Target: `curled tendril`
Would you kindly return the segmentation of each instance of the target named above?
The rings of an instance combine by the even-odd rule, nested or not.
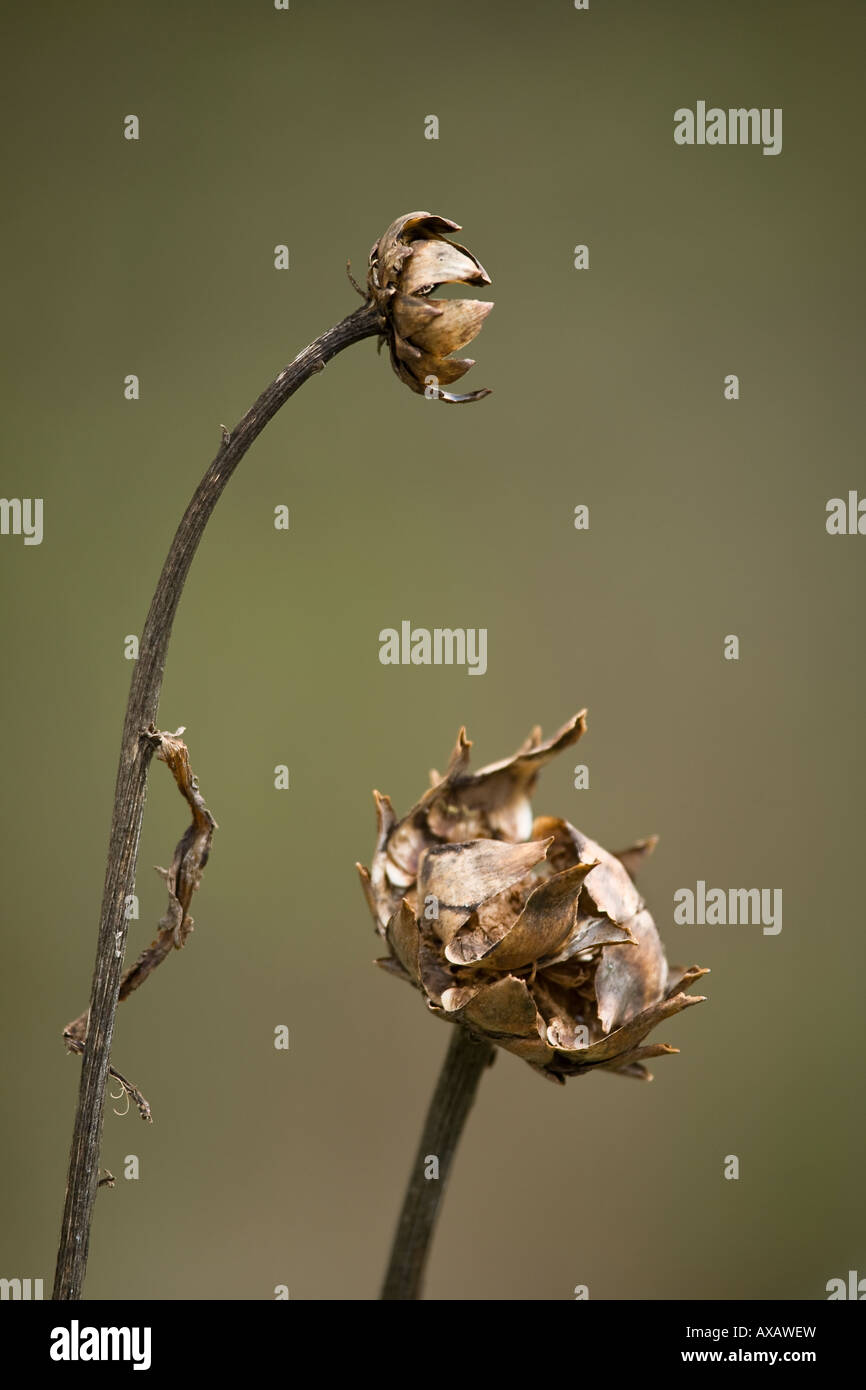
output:
[[[119,1081],[120,1089],[117,1094],[109,1090],[112,1101],[118,1101],[125,1098],[126,1102],[126,1106],[124,1110],[119,1110],[113,1107],[113,1113],[119,1117],[123,1117],[128,1114],[131,1107],[131,1101],[129,1091],[123,1083]]]

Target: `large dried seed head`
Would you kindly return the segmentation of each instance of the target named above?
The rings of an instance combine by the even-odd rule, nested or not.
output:
[[[512,757],[470,773],[468,741],[462,729],[444,775],[431,774],[431,786],[403,819],[398,820],[388,799],[377,794],[378,839],[370,871],[359,867],[370,911],[390,954],[377,963],[415,985],[437,1016],[457,1021],[523,1059],[554,1081],[602,1068],[648,1080],[645,1059],[677,1050],[643,1041],[657,1023],[702,999],[685,992],[705,971],[697,966],[685,971],[669,968],[656,927],[634,882],[634,873],[656,842],[651,838],[613,855],[561,818],[533,816],[529,800],[543,764],[578,740],[586,728],[582,711],[547,741],[536,728]]]
[[[424,212],[413,212],[395,220],[371,250],[368,277],[368,293],[379,311],[383,337],[388,343],[392,364],[397,375],[415,392],[455,404],[477,400],[491,393],[486,389],[456,395],[441,388],[461,378],[474,363],[474,359],[451,357],[476,337],[493,303],[468,299],[433,299],[429,297],[437,285],[463,283],[475,286],[490,285],[489,276],[474,256],[465,248],[446,238],[445,233],[460,230],[458,223]]]

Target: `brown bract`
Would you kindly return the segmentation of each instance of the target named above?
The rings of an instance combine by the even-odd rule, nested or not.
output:
[[[458,223],[424,212],[413,212],[395,220],[371,250],[367,283],[368,292],[380,313],[383,337],[387,340],[394,371],[413,391],[453,403],[473,402],[491,393],[486,389],[460,395],[440,389],[462,377],[474,363],[474,359],[450,357],[474,339],[494,304],[477,300],[429,298],[434,288],[443,284],[490,285],[490,279],[480,263],[467,249],[448,239],[443,233],[461,230]]]
[[[669,968],[655,924],[633,882],[639,862],[656,846],[654,837],[613,855],[560,817],[533,818],[530,800],[541,767],[580,738],[586,727],[584,710],[546,741],[537,727],[512,757],[470,773],[468,740],[462,729],[444,777],[433,772],[429,789],[403,819],[397,819],[388,798],[375,793],[379,834],[370,870],[357,866],[377,930],[387,943],[390,954],[376,963],[418,987],[434,1014],[462,1023],[557,1081],[602,1068],[649,1080],[643,1061],[678,1049],[643,1042],[656,1024],[704,998],[685,992],[706,970]]]

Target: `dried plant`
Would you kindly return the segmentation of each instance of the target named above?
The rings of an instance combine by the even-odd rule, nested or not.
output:
[[[665,1044],[639,1045],[656,1024],[700,999],[683,992],[703,971],[669,970],[656,927],[630,875],[656,841],[648,839],[614,856],[561,818],[533,818],[529,799],[541,768],[559,752],[575,743],[586,727],[584,710],[547,742],[536,728],[514,756],[473,773],[468,771],[470,745],[462,729],[447,769],[402,820],[396,820],[389,798],[377,795],[378,839],[371,872],[361,868],[362,882],[378,929],[391,951],[379,964],[420,988],[432,1013],[457,1021],[520,1057],[554,1081],[604,1068],[648,1080],[644,1059],[677,1050]]]
[[[443,233],[462,230],[457,222],[424,212],[416,212],[396,219],[371,250],[367,284],[369,296],[379,311],[394,371],[414,391],[451,403],[467,403],[491,394],[486,388],[467,394],[453,394],[441,389],[440,383],[451,384],[462,377],[474,364],[474,358],[457,359],[448,355],[467,346],[477,335],[494,304],[470,299],[430,299],[430,294],[438,285],[456,283],[483,286],[491,284],[486,271],[466,248],[449,240]]]
[[[63,1032],[66,1044],[83,1057],[54,1287],[54,1299],[80,1299],[86,1272],[93,1207],[100,1182],[99,1159],[107,1078],[114,1073],[147,1119],[151,1113],[140,1092],[110,1067],[110,1056],[117,1005],[122,990],[132,991],[173,948],[182,944],[190,923],[186,910],[206,858],[213,826],[205,806],[194,805],[190,841],[182,844],[167,878],[174,904],[154,943],[125,976],[122,971],[128,924],[124,907],[133,892],[148,770],[152,755],[158,751],[178,775],[185,754],[169,742],[174,736],[156,733],[160,693],[172,626],[189,569],[208,520],[243,456],[284,403],[343,349],[372,336],[389,344],[397,373],[415,389],[445,401],[461,399],[435,389],[427,393],[416,373],[429,364],[443,381],[454,381],[471,364],[454,362],[447,354],[473,337],[490,305],[472,311],[444,308],[428,298],[438,266],[423,243],[436,242],[442,280],[465,279],[462,255],[472,262],[472,283],[489,283],[477,262],[438,234],[458,225],[430,214],[414,212],[396,220],[375,247],[363,305],[314,341],[278,374],[233,430],[221,429],[222,443],[183,515],[162,570],[139,642],[124,721],[89,1009]],[[410,258],[409,265],[425,265],[424,286],[412,275],[413,289],[400,275],[401,264]],[[478,325],[470,332],[472,313]]]
[[[456,1069],[456,1080],[443,1086],[439,1104],[461,1083],[469,1092],[462,1125],[483,1068],[497,1046],[515,1054],[554,1082],[600,1070],[647,1080],[646,1059],[678,1051],[666,1043],[644,1043],[654,1026],[704,998],[685,992],[706,970],[669,968],[655,924],[634,883],[634,873],[656,842],[649,838],[613,855],[560,817],[533,817],[530,801],[541,767],[580,738],[586,727],[583,710],[546,742],[537,727],[514,756],[470,773],[468,739],[462,729],[444,776],[432,774],[430,787],[404,818],[398,820],[388,798],[375,793],[379,835],[370,870],[358,866],[375,925],[390,951],[378,964],[419,989],[431,1013],[459,1025],[444,1071]],[[430,1185],[412,1177],[384,1290],[387,1298],[417,1297],[432,1228]],[[457,1138],[438,1129],[434,1101],[420,1152],[441,1153],[432,1145],[446,1139],[452,1156]],[[443,1179],[441,1159],[435,1202],[440,1201]]]

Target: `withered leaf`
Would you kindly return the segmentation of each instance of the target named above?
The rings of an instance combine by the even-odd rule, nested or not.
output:
[[[218,827],[200,792],[197,780],[191,768],[187,746],[180,736],[183,730],[172,734],[151,728],[143,735],[154,749],[156,757],[168,766],[192,813],[192,821],[178,843],[169,869],[156,869],[165,880],[169,895],[166,911],[160,921],[157,936],[122,977],[119,990],[119,1001],[125,1000],[173,950],[182,948],[194,926],[189,910],[193,894],[198,888],[209,856],[214,830]],[[89,1009],[64,1028],[64,1040],[71,1051],[81,1052],[86,1038]],[[110,1067],[109,1071],[135,1103],[144,1119],[151,1120],[150,1108],[144,1097],[121,1073]]]

